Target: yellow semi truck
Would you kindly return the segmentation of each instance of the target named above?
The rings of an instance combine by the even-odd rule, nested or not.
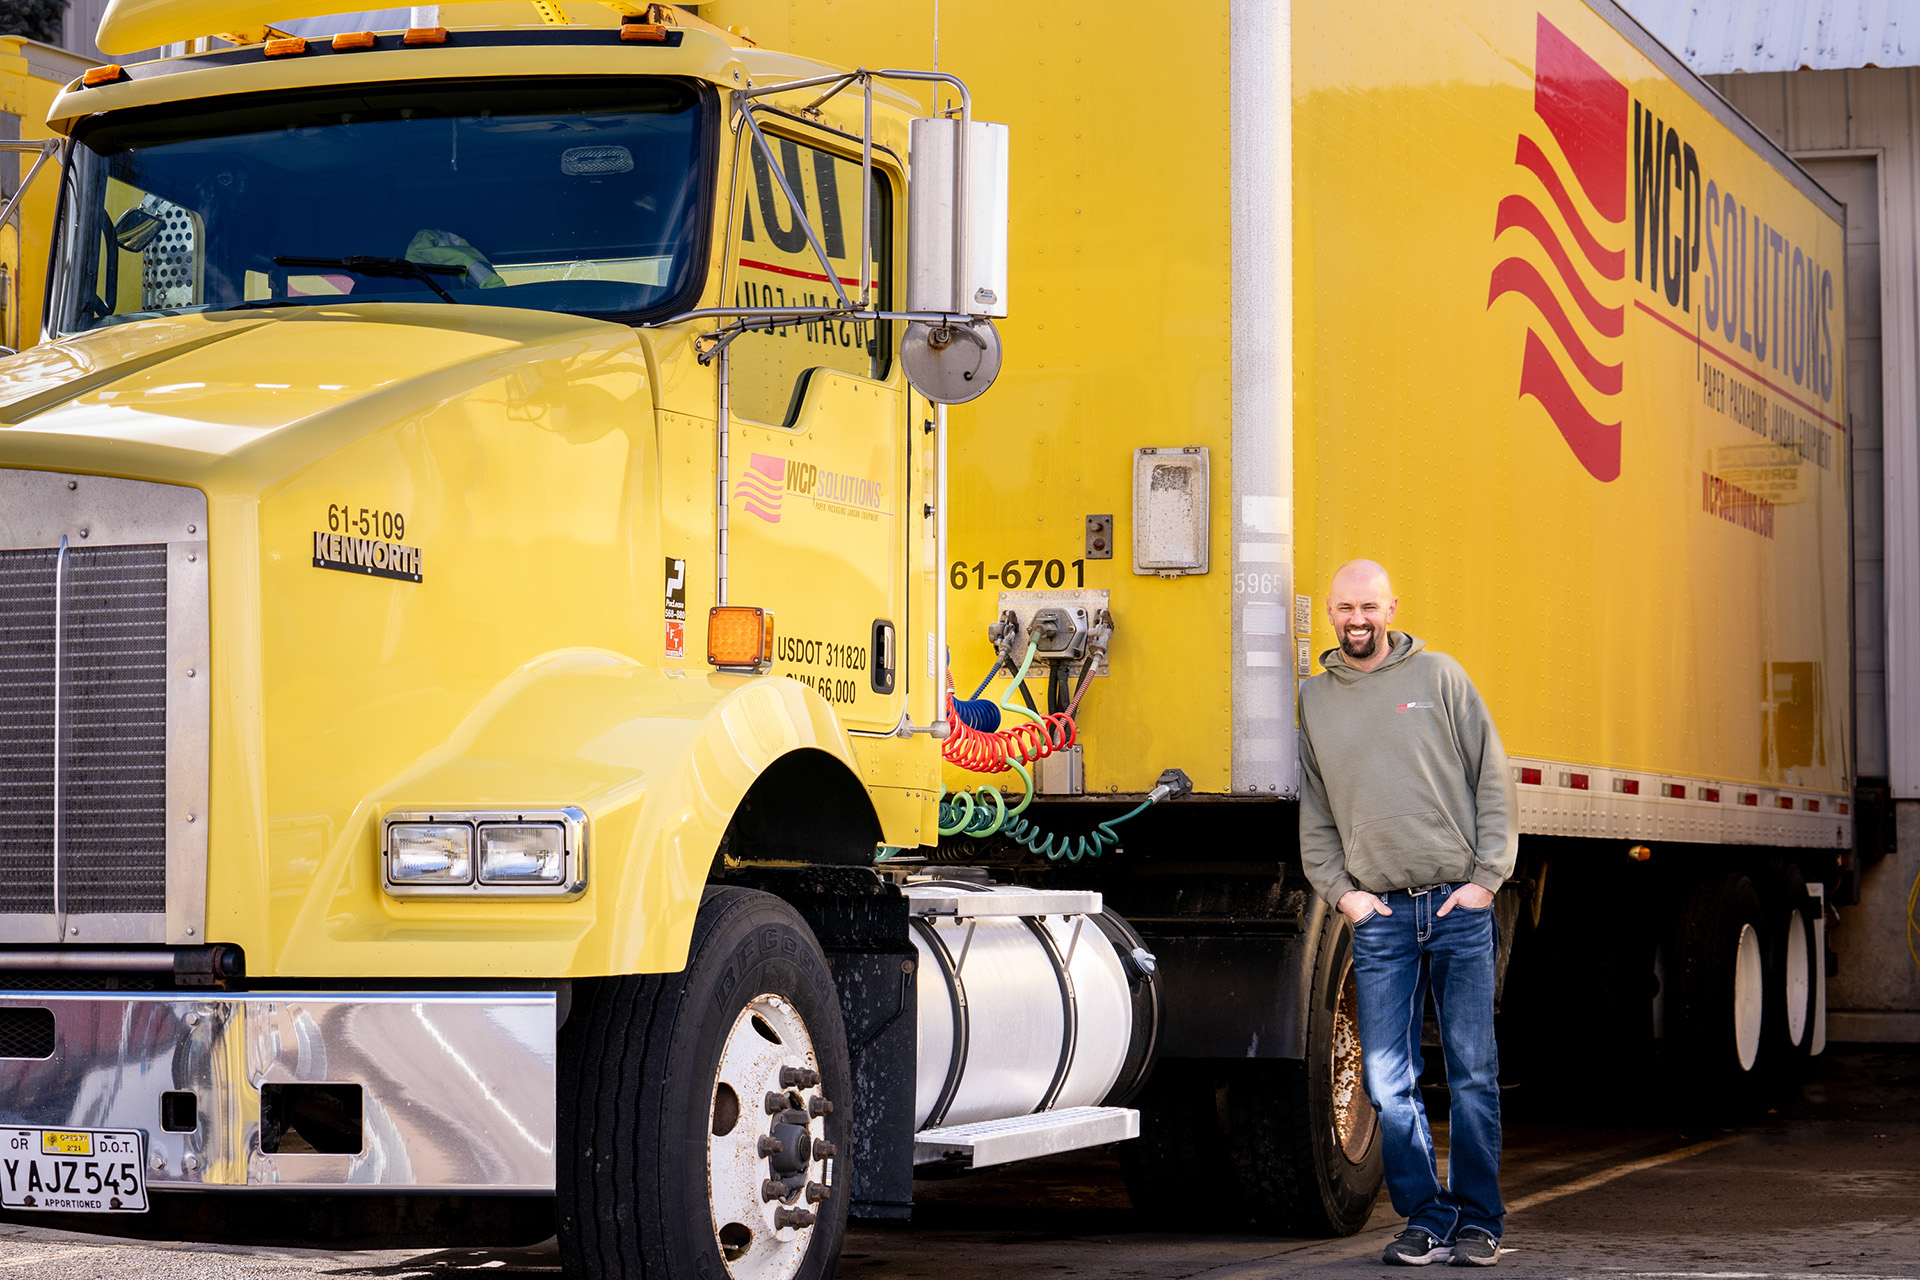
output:
[[[263,1201],[406,1227],[506,1207],[582,1275],[827,1276],[849,1215],[905,1217],[915,1177],[1119,1141],[1136,1204],[1165,1218],[1318,1233],[1357,1231],[1378,1192],[1380,1152],[1360,1079],[1346,926],[1307,890],[1295,853],[1293,692],[1327,642],[1317,585],[1354,554],[1394,567],[1408,627],[1465,661],[1505,731],[1523,823],[1522,874],[1498,901],[1517,989],[1576,953],[1596,983],[1569,1004],[1594,1041],[1657,1044],[1691,1080],[1732,1095],[1790,1071],[1820,1041],[1820,890],[1851,843],[1841,209],[1614,7],[1402,0],[1309,9],[1243,2],[1148,20],[1119,6],[982,4],[943,19],[869,3],[451,4],[391,31],[326,17],[327,0],[115,0],[98,34],[104,50],[187,45],[184,56],[88,71],[50,109],[64,143],[46,344],[0,364],[0,868],[0,1207],[39,1221],[236,1234]],[[1594,903],[1631,901],[1596,937]]]

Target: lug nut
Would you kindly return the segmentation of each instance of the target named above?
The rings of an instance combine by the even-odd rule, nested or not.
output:
[[[814,1097],[808,1100],[808,1114],[812,1117],[819,1117],[832,1113],[834,1108],[832,1102],[826,1099],[818,1097]]]
[[[816,1220],[814,1214],[805,1209],[790,1209],[783,1207],[775,1211],[774,1222],[776,1228],[789,1227],[803,1228],[812,1226]]]
[[[821,1183],[809,1182],[805,1189],[805,1197],[808,1203],[818,1203],[828,1198],[831,1189]]]
[[[815,1160],[823,1161],[832,1158],[837,1154],[837,1150],[833,1144],[824,1140],[817,1140],[812,1145],[812,1154]]]
[[[786,1093],[769,1091],[766,1095],[764,1104],[766,1112],[770,1115],[776,1115],[788,1108],[789,1102]]]
[[[762,1181],[761,1190],[763,1201],[772,1201],[782,1199],[787,1193],[788,1189],[783,1182],[775,1179],[766,1179]]]
[[[804,1089],[816,1086],[820,1081],[819,1072],[809,1069],[782,1066],[779,1075],[779,1082],[783,1087]]]
[[[770,1157],[784,1153],[784,1146],[782,1142],[770,1136],[762,1135],[757,1142],[757,1154],[763,1157]]]

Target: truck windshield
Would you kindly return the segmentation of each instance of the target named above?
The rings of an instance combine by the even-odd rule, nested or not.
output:
[[[77,129],[62,198],[62,266],[54,302],[55,328],[70,333],[142,318],[238,308],[393,301],[497,305],[638,320],[666,313],[699,283],[708,179],[705,97],[694,85],[676,80],[574,80],[564,85],[534,81],[421,84],[135,109],[101,116]]]

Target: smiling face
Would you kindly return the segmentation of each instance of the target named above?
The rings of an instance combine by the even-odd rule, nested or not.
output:
[[[1329,591],[1327,613],[1344,656],[1361,670],[1372,670],[1389,652],[1387,631],[1398,607],[1388,575],[1382,566],[1372,561],[1356,560],[1343,565],[1336,573]]]

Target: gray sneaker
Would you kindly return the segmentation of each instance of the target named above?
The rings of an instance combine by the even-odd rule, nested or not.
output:
[[[1423,1266],[1437,1263],[1446,1264],[1451,1256],[1451,1249],[1426,1230],[1409,1225],[1388,1245],[1382,1255],[1382,1262],[1390,1265]]]
[[[1485,1229],[1469,1227],[1461,1231],[1451,1251],[1451,1266],[1496,1266],[1499,1251],[1499,1242]]]

